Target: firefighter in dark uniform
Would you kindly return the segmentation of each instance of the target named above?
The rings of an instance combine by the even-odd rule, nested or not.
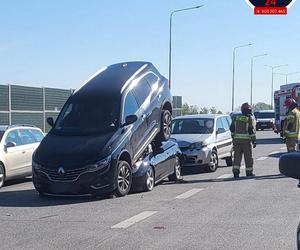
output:
[[[234,158],[233,167],[232,171],[233,171],[234,178],[239,178],[241,163],[242,159],[243,154],[244,156],[246,168],[246,176],[254,176],[253,171],[253,167],[252,144],[255,149],[256,145],[256,137],[255,132],[256,124],[252,114],[251,106],[247,103],[244,103],[241,108],[242,114],[237,115],[233,120],[231,125],[230,130],[232,134],[233,142]]]

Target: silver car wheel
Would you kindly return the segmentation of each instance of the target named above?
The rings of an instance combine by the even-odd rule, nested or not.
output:
[[[210,163],[210,171],[216,171],[216,170],[218,166],[218,157],[216,152],[214,150],[211,154]]]
[[[181,178],[181,168],[180,163],[178,157],[176,157],[176,159],[175,172],[176,178],[177,180]]]
[[[150,192],[154,187],[154,173],[152,167],[149,167],[146,174],[146,182],[147,188]]]

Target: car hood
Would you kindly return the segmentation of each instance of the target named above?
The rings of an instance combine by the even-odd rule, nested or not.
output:
[[[211,137],[211,134],[174,134],[170,137],[176,140],[180,148],[181,147],[188,147],[190,144],[198,142],[202,142],[206,140]]]
[[[62,165],[67,168],[76,166],[81,166],[85,164],[89,164],[101,159],[108,155],[110,148],[106,146],[109,145],[114,133],[110,133],[101,135],[83,136],[67,136],[57,135],[50,133],[43,139],[36,151],[34,155],[34,160],[41,164],[46,166],[50,168],[53,167],[57,167],[58,165]]]

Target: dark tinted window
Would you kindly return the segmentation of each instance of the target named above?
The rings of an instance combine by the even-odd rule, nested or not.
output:
[[[151,92],[151,90],[150,86],[145,78],[142,78],[135,87],[134,89],[136,96],[137,97],[140,104],[143,104],[144,102]]]
[[[135,97],[131,91],[127,93],[127,95],[124,102],[124,113],[123,117],[125,118],[129,115],[134,115],[137,111],[139,108],[139,106],[135,98]]]
[[[29,130],[25,129],[21,129],[19,130],[22,143],[23,144],[29,144],[36,143],[36,141],[33,135]]]
[[[44,137],[43,133],[42,132],[38,130],[33,129],[31,130],[30,131],[34,137],[36,142],[41,142]]]
[[[222,117],[222,119],[221,117],[222,123],[226,131],[228,131],[230,126],[228,120],[227,121],[226,117]]]
[[[16,145],[17,146],[22,144],[17,130],[12,130],[14,131],[9,132],[7,136],[6,135],[5,143],[12,142],[14,142]]]
[[[261,112],[257,113],[256,119],[257,118],[264,119],[264,118],[268,119],[273,118],[275,118],[275,113],[271,112]]]
[[[110,132],[116,129],[119,123],[119,112],[120,108],[118,100],[110,97],[105,96],[96,100],[91,99],[73,100],[71,99],[64,107],[57,119],[55,126],[52,130],[53,133],[61,134],[80,135],[99,134],[103,133]]]
[[[207,118],[202,118],[196,119],[177,119],[173,121],[172,126],[172,134],[209,134],[213,133],[214,121],[213,119]]]

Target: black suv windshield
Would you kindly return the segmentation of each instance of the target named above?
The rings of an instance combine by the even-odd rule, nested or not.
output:
[[[262,119],[266,118],[267,119],[271,118],[275,118],[275,113],[271,112],[259,112],[256,117]]]
[[[106,98],[99,100],[94,101],[88,100],[79,101],[77,100],[73,101],[71,100],[65,105],[58,118],[52,131],[57,134],[74,135],[82,135],[99,134],[113,131],[113,130],[117,129],[119,120],[119,102]]]
[[[214,123],[214,119],[208,118],[197,118],[193,119],[177,119],[173,121],[172,126],[172,134],[209,134],[213,133]]]

